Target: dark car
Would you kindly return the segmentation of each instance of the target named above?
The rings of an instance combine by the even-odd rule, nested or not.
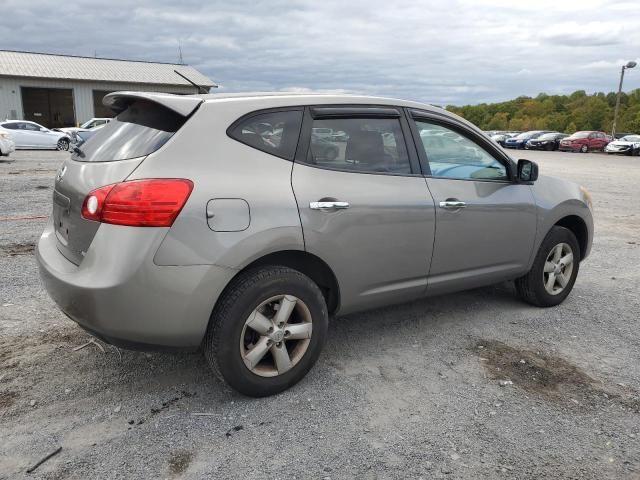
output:
[[[535,139],[546,133],[552,133],[549,131],[537,130],[535,131],[530,131],[524,132],[512,138],[507,139],[504,144],[504,147],[507,148],[524,149],[528,141],[532,139]]]
[[[603,132],[597,131],[579,131],[561,140],[559,148],[560,151],[570,151],[586,153],[590,151],[599,150],[603,151],[607,145],[611,140],[611,137]]]
[[[519,134],[519,132],[515,133],[516,132],[503,132],[501,133],[495,133],[491,135],[490,134],[490,138],[500,145],[504,147],[507,139],[514,137]]]
[[[549,132],[551,133],[546,133],[536,138],[533,138],[528,141],[525,146],[526,149],[537,150],[545,150],[550,151],[559,149],[560,141],[570,135],[562,133],[556,132]]]

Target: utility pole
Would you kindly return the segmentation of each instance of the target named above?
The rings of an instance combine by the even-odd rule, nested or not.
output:
[[[612,130],[612,140],[615,140],[615,135],[617,124],[617,120],[619,108],[620,98],[622,89],[625,70],[633,68],[637,65],[635,61],[629,61],[627,64],[622,66],[618,90],[616,100]]]

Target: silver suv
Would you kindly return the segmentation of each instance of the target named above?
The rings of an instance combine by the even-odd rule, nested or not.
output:
[[[554,178],[538,177],[537,164],[526,160],[515,161],[473,125],[439,108],[411,102],[361,96],[266,94],[177,96],[151,93],[119,92],[103,99],[118,115],[65,160],[56,177],[51,220],[38,243],[37,256],[44,285],[64,313],[90,333],[115,345],[139,349],[175,348],[203,350],[210,365],[227,383],[244,394],[259,396],[277,393],[297,383],[316,362],[327,336],[328,317],[514,279],[520,296],[527,302],[543,307],[561,304],[574,286],[580,262],[590,253],[593,229],[589,194],[578,185]],[[329,130],[342,133],[330,138],[316,133]]]

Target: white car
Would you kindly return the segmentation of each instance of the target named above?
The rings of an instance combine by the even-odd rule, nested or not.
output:
[[[635,155],[640,155],[640,135],[627,135],[619,139],[611,142],[605,147],[605,152],[609,154],[623,154],[632,156]]]
[[[103,126],[110,122],[112,118],[103,117],[105,118],[93,118],[84,123],[79,127],[71,127],[57,128],[53,130],[57,131],[66,133],[70,135],[79,131],[86,131],[96,127]]]
[[[0,123],[0,127],[9,131],[11,139],[15,144],[15,149],[48,149],[69,150],[70,139],[69,135],[63,132],[59,132],[53,131],[34,122],[21,120],[8,120]]]
[[[15,145],[10,136],[10,132],[0,127],[0,156],[9,156],[9,154],[15,150]]]

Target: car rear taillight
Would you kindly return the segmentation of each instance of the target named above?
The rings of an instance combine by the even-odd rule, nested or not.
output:
[[[167,227],[171,226],[189,197],[193,188],[193,182],[186,179],[143,179],[123,182],[105,186],[92,191],[87,195],[83,203],[81,214],[83,218],[104,223],[131,226],[156,227]]]

